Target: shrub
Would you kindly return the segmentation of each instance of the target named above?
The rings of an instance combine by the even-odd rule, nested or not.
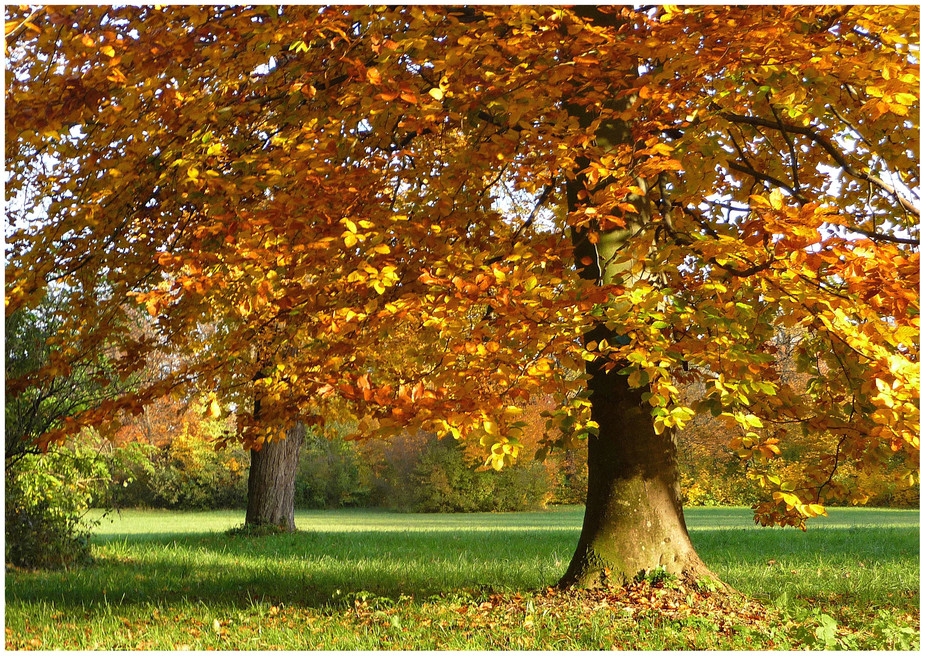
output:
[[[111,455],[113,478],[111,492],[113,504],[120,507],[149,507],[190,510],[240,508],[246,506],[248,453],[240,447],[231,447],[216,451],[212,436],[184,429],[162,448],[140,443],[128,443],[113,449]]]
[[[482,512],[527,510],[542,507],[550,495],[552,480],[546,468],[538,462],[522,460],[500,471],[477,469],[478,464],[466,456],[463,446],[450,437],[439,439],[434,435],[423,434],[410,438],[385,444],[386,464],[377,471],[376,496],[392,507],[415,512]]]
[[[299,466],[295,482],[295,504],[297,508],[316,509],[365,506],[370,504],[371,492],[369,482],[371,475],[368,464],[360,458],[355,443],[337,439],[330,439],[308,431],[301,450]]]
[[[110,479],[106,461],[91,449],[82,448],[73,450],[61,449],[43,455],[27,454],[6,470],[5,547],[6,562],[25,568],[57,568],[83,563],[91,559],[88,539],[90,524],[85,519],[86,512],[100,494],[104,494]]]
[[[738,463],[731,460],[722,461],[718,459],[714,461],[692,463],[682,460],[679,464],[679,472],[682,491],[682,503],[688,506],[751,506],[759,501],[759,491],[755,484],[747,478],[744,468]]]
[[[414,469],[411,481],[415,491],[410,509],[419,512],[474,512],[491,510],[493,503],[492,497],[495,490],[495,482],[484,472],[477,472],[465,461],[463,448],[450,437],[439,440],[435,439],[427,443]]]

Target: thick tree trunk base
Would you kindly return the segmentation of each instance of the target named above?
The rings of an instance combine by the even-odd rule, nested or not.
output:
[[[290,532],[295,531],[294,514],[294,484],[299,462],[299,454],[306,430],[304,425],[300,424],[287,431],[286,439],[263,444],[262,448],[251,451],[251,461],[248,479],[248,495],[245,527],[252,528],[271,526]]]
[[[604,522],[586,519],[578,545],[567,570],[558,583],[559,588],[590,588],[620,586],[630,583],[639,575],[660,568],[682,580],[717,579],[696,553],[681,519],[681,524],[670,515],[651,511],[644,500],[642,507],[623,507],[620,517],[608,516]],[[653,493],[646,500],[658,499],[658,492],[644,481],[635,481],[630,487],[637,487],[642,494]]]
[[[607,371],[602,361],[589,363],[592,416],[599,426],[599,434],[588,439],[588,490],[585,516],[577,549],[558,586],[587,588],[631,582],[639,573],[662,567],[667,573],[686,578],[715,578],[697,554],[690,540],[681,505],[675,438],[669,429],[658,435],[654,431],[650,405],[644,398],[645,388],[631,388],[626,376],[617,373],[619,366]],[[614,334],[602,325],[586,334],[586,341],[616,340]]]

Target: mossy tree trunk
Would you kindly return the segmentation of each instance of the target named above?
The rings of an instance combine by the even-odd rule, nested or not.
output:
[[[592,417],[600,426],[599,434],[588,438],[588,489],[585,515],[578,544],[568,569],[560,581],[560,586],[595,587],[607,583],[619,584],[631,580],[638,572],[661,566],[673,575],[712,576],[696,553],[690,540],[681,505],[675,441],[670,430],[656,436],[648,404],[642,400],[643,389],[630,388],[627,377],[617,373],[617,368],[608,373],[603,370],[600,361],[589,363]],[[613,334],[601,325],[585,336],[587,340],[613,339]]]

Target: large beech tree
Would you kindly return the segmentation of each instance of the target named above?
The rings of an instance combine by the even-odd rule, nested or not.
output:
[[[707,572],[690,544],[679,501],[673,432],[700,411],[725,418],[730,442],[767,498],[755,508],[757,521],[801,526],[833,499],[863,500],[869,473],[886,466],[913,482],[918,476],[918,12],[912,7],[688,7],[268,8],[191,6],[7,9],[7,311],[36,304],[50,284],[70,297],[61,347],[46,367],[11,386],[60,375],[104,346],[119,345],[119,372],[125,376],[161,350],[183,354],[182,363],[154,383],[63,421],[43,438],[46,443],[133,410],[164,393],[209,393],[212,413],[235,412],[242,442],[257,448],[345,408],[356,417],[358,438],[420,427],[483,444],[487,463],[500,468],[520,453],[518,406],[539,393],[559,399],[540,455],[588,439],[589,495],[580,543],[562,583],[592,585],[659,565],[695,575]],[[787,481],[768,472],[769,461],[787,456],[786,428],[796,423],[816,441],[818,456]],[[797,336],[796,362],[810,382],[796,391],[780,377],[772,337],[784,328]],[[140,304],[154,322],[153,338],[133,338],[127,319]],[[696,380],[707,390],[696,403],[683,403],[676,384]],[[848,462],[858,478],[839,475]]]

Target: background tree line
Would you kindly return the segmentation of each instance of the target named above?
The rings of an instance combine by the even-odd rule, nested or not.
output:
[[[213,418],[203,404],[164,397],[130,418],[109,438],[89,430],[81,438],[42,454],[30,440],[74,409],[98,402],[113,392],[97,384],[98,371],[88,366],[58,378],[54,388],[7,389],[6,420],[6,532],[7,562],[55,565],[88,555],[86,527],[80,520],[88,508],[153,508],[185,510],[235,509],[247,506],[249,453],[239,443],[217,449],[218,443],[233,429],[234,417]],[[587,490],[587,445],[554,452],[541,462],[531,458],[541,443],[553,408],[551,401],[525,407],[524,452],[515,464],[498,472],[483,465],[481,454],[473,445],[423,432],[402,435],[392,439],[344,440],[355,429],[348,416],[331,420],[326,434],[319,429],[309,430],[301,446],[295,484],[296,509],[379,507],[411,512],[478,512],[531,510],[549,505],[584,503]],[[759,492],[729,441],[728,428],[720,418],[700,415],[679,432],[679,472],[685,505],[753,505],[759,501]],[[56,300],[53,294],[39,310],[14,312],[6,319],[6,371],[25,372],[45,366],[59,347],[47,341],[58,327],[50,317]],[[876,506],[913,507],[919,504],[919,486],[902,485],[888,466],[879,481],[865,481],[861,488],[878,490],[865,501]],[[791,384],[806,386],[808,376],[796,372],[791,336],[783,332],[777,337],[779,366]],[[817,442],[794,435],[786,441],[795,452],[781,464],[779,475],[812,453]],[[848,486],[859,473],[847,466],[835,483]],[[692,384],[682,392],[691,397],[703,392]],[[94,367],[105,371],[107,358],[101,357]]]
[[[301,448],[296,484],[295,506],[300,509],[328,509],[354,507],[382,507],[413,512],[479,512],[528,510],[551,505],[583,503],[587,488],[587,467],[582,449],[550,455],[543,463],[533,460],[529,451],[512,466],[498,472],[483,466],[481,460],[453,439],[420,433],[389,440],[347,441],[310,431]],[[202,409],[196,403],[180,415],[182,426],[175,434],[160,432],[154,442],[143,441],[135,423],[124,428],[113,442],[97,438],[96,447],[80,447],[107,467],[112,482],[100,491],[97,503],[117,507],[184,509],[242,508],[246,505],[248,453],[238,445],[217,451],[213,444],[224,428],[224,422],[202,416]],[[679,434],[682,495],[686,506],[751,505],[758,501],[758,490],[726,442],[723,422],[715,419],[695,422]],[[913,507],[919,504],[918,486],[906,487],[889,480],[886,471],[879,492],[869,497],[869,506]],[[530,408],[528,440],[535,442],[542,431],[541,409]],[[151,409],[167,416],[177,413],[176,407]],[[152,423],[147,411],[141,421]],[[843,473],[846,480],[853,472]]]

